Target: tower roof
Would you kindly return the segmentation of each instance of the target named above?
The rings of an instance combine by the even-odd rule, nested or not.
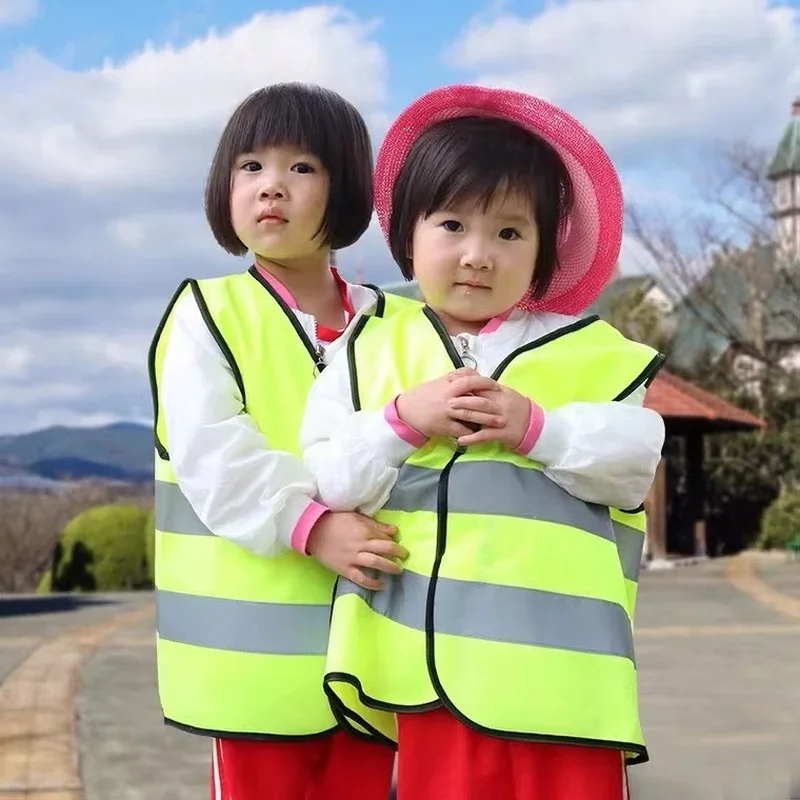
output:
[[[768,179],[774,179],[788,173],[800,173],[800,98],[796,98],[792,106],[792,116],[779,145],[775,155],[768,169],[767,175]]]

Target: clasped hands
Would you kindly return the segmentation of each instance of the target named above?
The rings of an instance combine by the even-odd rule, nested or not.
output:
[[[512,450],[518,447],[525,436],[530,420],[530,401],[514,390],[478,373],[474,369],[463,367],[441,377],[419,385],[399,396],[397,400],[397,411],[402,421],[430,439],[437,436],[455,438],[461,446],[495,441]]]

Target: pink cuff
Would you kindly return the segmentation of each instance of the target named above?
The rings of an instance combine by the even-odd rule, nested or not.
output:
[[[529,420],[527,430],[522,440],[516,449],[518,453],[527,456],[536,444],[541,434],[544,425],[545,417],[544,410],[536,403],[529,401],[530,405]]]
[[[397,436],[408,444],[416,448],[421,448],[427,443],[428,439],[426,436],[403,421],[400,417],[397,408],[397,396],[393,400],[384,407],[384,415],[385,419]]]
[[[308,539],[312,529],[321,516],[329,511],[327,507],[321,504],[316,501],[312,500],[303,512],[295,526],[290,539],[291,547],[298,552],[305,555],[307,554],[306,548]]]

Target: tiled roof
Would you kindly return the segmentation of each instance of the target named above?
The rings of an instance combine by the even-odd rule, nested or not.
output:
[[[657,411],[667,420],[674,418],[705,420],[728,427],[755,429],[765,427],[767,423],[762,419],[718,396],[666,371],[662,370],[653,381],[647,391],[644,405]]]

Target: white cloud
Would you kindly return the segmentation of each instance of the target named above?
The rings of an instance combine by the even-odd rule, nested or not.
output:
[[[0,71],[0,266],[0,319],[0,433],[56,422],[148,417],[150,402],[145,370],[148,341],[175,286],[187,275],[202,277],[242,268],[245,264],[224,254],[213,240],[203,218],[202,187],[217,137],[230,113],[249,92],[268,83],[286,80],[318,82],[340,92],[361,110],[378,140],[386,125],[386,58],[373,36],[377,23],[333,7],[317,6],[290,12],[261,13],[231,30],[215,31],[180,48],[147,46],[124,60],[84,71],[69,70],[32,51],[19,53],[8,69]],[[388,264],[385,246],[372,229],[362,242],[339,256],[343,271],[351,278],[358,265],[371,280]],[[14,4],[0,0],[0,24],[7,19]]]
[[[24,24],[34,18],[37,14],[39,9],[37,0],[0,0],[0,27]]]
[[[528,91],[554,101],[578,117],[614,150],[662,148],[656,155],[666,159],[671,142],[684,142],[706,137],[748,135],[766,142],[774,142],[785,122],[791,100],[800,90],[800,28],[797,10],[784,3],[765,0],[675,0],[666,5],[660,0],[567,0],[546,4],[544,11],[525,18],[504,11],[475,17],[447,52],[450,62],[467,70],[476,82]]]

